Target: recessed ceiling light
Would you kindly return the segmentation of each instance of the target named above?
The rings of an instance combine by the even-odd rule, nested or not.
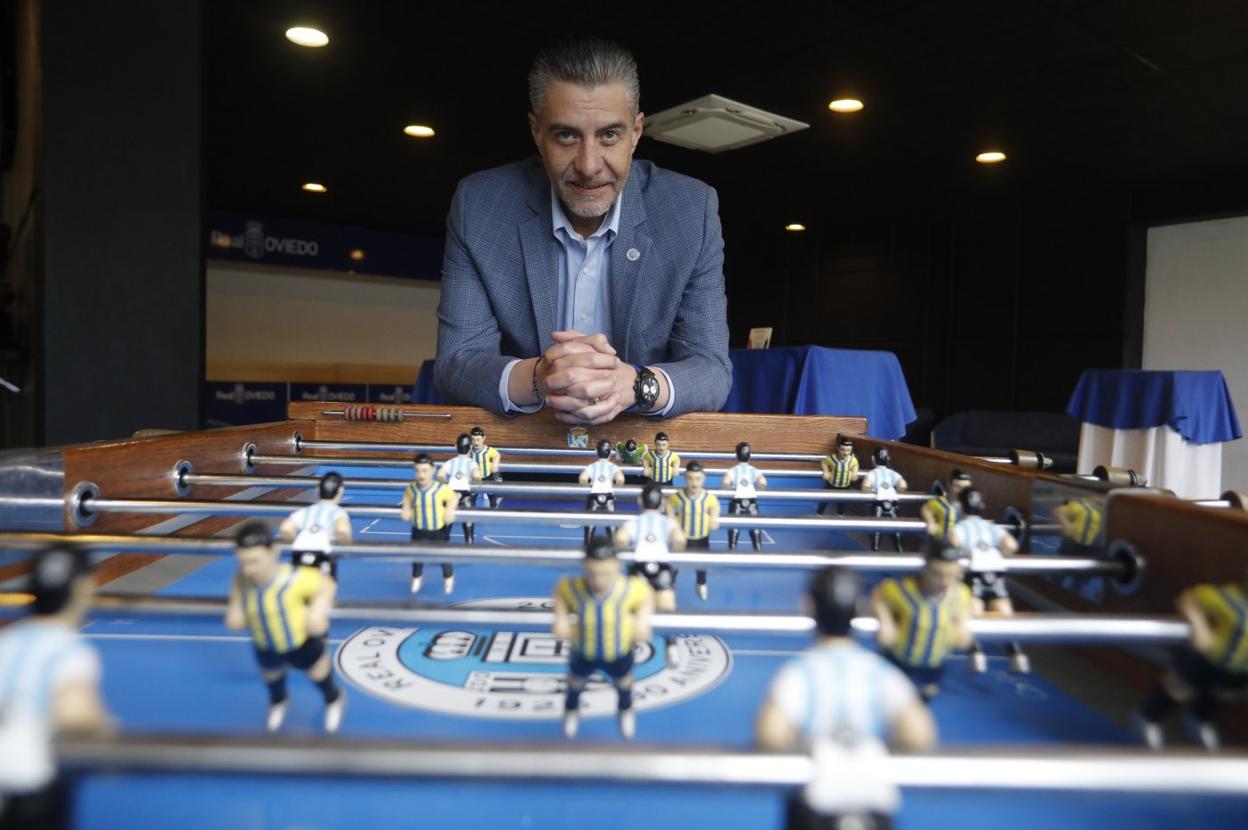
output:
[[[303,190],[316,193],[327,193],[327,188],[323,184],[315,182],[307,182],[301,186]]]
[[[350,259],[353,261],[361,261],[365,259],[365,254],[364,250],[360,249],[352,249],[349,254]]]
[[[828,105],[829,109],[835,112],[842,113],[849,113],[861,111],[865,106],[861,100],[850,98],[832,100]]]
[[[798,223],[791,223],[785,226],[786,231],[794,232],[798,232],[805,231],[806,229],[805,225]]]
[[[403,132],[409,136],[421,138],[429,138],[435,136],[435,130],[430,127],[422,125],[409,125],[404,128]]]
[[[329,40],[328,35],[318,29],[307,27],[292,27],[285,32],[286,38],[297,45],[308,47],[322,47],[328,44]]]
[[[986,151],[979,153],[976,157],[976,161],[983,164],[993,164],[1003,162],[1006,158],[1006,153],[999,151]]]

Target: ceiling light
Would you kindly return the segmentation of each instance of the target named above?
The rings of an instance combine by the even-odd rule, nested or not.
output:
[[[829,109],[835,112],[842,113],[849,113],[861,111],[865,106],[861,100],[850,98],[832,100],[828,105]]]
[[[429,138],[435,136],[435,130],[430,127],[422,125],[409,125],[404,128],[403,132],[408,136],[422,138]]]
[[[798,232],[805,231],[806,229],[805,225],[798,223],[791,223],[785,226],[786,231],[794,232]]]
[[[986,151],[978,154],[975,160],[980,163],[985,164],[993,164],[1003,162],[1006,158],[1006,153],[999,151]]]
[[[644,134],[648,137],[687,148],[715,153],[738,148],[792,133],[810,127],[806,123],[768,112],[713,94],[711,94],[646,117]]]
[[[350,259],[357,262],[361,261],[365,259],[365,252],[361,249],[352,249],[349,254]]]
[[[286,38],[297,45],[308,47],[322,47],[328,44],[329,38],[325,33],[317,29],[308,27],[292,27],[285,32]]]
[[[303,190],[316,193],[327,193],[327,188],[323,184],[315,182],[307,182],[301,186]]]

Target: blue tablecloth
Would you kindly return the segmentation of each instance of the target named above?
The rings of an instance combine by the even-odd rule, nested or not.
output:
[[[733,387],[723,411],[739,412],[866,416],[869,435],[890,440],[900,438],[916,415],[904,376],[896,356],[889,352],[831,349],[815,346],[759,350],[732,349]],[[423,363],[413,394],[413,403],[438,404],[445,402],[433,387],[432,374],[433,360]]]
[[[915,419],[916,413],[898,360],[892,352],[833,349],[815,346],[803,346],[758,350],[732,350],[731,355],[735,379],[724,411],[738,412],[865,416],[868,420],[868,435],[891,440],[904,436],[907,424]]]
[[[1166,424],[1190,443],[1205,444],[1226,442],[1243,436],[1222,372],[1216,371],[1086,370],[1079,381],[1067,408],[1068,414],[1085,422],[1112,429],[1146,429]]]

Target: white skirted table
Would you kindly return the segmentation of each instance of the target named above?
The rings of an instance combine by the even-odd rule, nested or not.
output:
[[[1167,488],[1184,498],[1215,498],[1221,494],[1222,444],[1243,436],[1223,375],[1220,371],[1087,370],[1083,373],[1066,411],[1082,422],[1077,468],[1078,473],[1089,473],[1098,466],[1126,467],[1144,476],[1150,486]]]

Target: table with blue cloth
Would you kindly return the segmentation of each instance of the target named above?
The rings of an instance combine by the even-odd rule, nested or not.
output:
[[[1146,477],[1149,485],[1168,489],[1185,498],[1212,498],[1221,494],[1222,444],[1243,436],[1224,377],[1220,371],[1087,370],[1082,374],[1066,410],[1082,422],[1077,472],[1089,473],[1098,465],[1130,468]]]
[[[733,369],[733,386],[723,411],[736,412],[860,416],[867,417],[867,435],[894,441],[905,434],[907,424],[917,416],[897,357],[891,352],[833,349],[813,345],[760,350],[733,349],[730,353]],[[433,360],[423,362],[413,393],[413,403],[426,404],[445,403],[434,387],[432,377]]]

